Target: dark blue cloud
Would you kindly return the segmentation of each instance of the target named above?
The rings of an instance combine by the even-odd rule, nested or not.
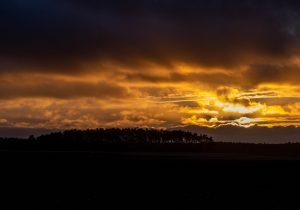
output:
[[[298,50],[299,38],[300,6],[298,1],[266,1],[250,0],[245,1],[229,0],[198,1],[168,0],[135,0],[127,1],[115,0],[99,1],[93,0],[57,1],[39,1],[35,0],[25,1],[12,0],[0,3],[0,19],[1,23],[0,46],[0,72],[24,69],[36,69],[40,71],[68,73],[82,70],[80,64],[103,60],[111,60],[124,65],[139,66],[143,65],[144,61],[148,61],[164,65],[171,65],[175,61],[207,66],[233,67],[240,64],[252,64],[257,56],[263,59],[282,59],[289,58]]]

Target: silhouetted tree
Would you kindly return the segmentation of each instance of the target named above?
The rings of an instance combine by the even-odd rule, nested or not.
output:
[[[51,133],[47,135],[43,135],[37,138],[38,141],[50,141],[48,140],[59,142],[57,141],[63,142],[67,141],[72,143],[77,142],[89,142],[100,143],[98,142],[107,143],[137,143],[150,144],[157,143],[155,144],[188,143],[195,143],[193,144],[211,142],[213,141],[212,137],[208,137],[207,135],[199,135],[195,133],[193,135],[192,133],[179,130],[172,131],[164,130],[147,129],[135,128],[123,128],[125,129],[115,128],[105,129],[99,128],[101,129],[75,130],[69,130],[62,132]],[[34,136],[28,139],[33,140]]]

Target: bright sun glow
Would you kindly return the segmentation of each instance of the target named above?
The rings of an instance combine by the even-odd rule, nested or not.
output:
[[[238,105],[226,105],[223,109],[224,112],[234,112],[243,114],[252,113],[259,111],[262,107],[262,106],[249,107],[245,107]]]

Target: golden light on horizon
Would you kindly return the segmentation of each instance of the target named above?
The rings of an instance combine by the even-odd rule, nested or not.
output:
[[[119,78],[118,86],[111,86],[100,80],[91,80],[83,75],[80,80],[69,79],[55,76],[49,80],[46,86],[44,82],[40,84],[29,80],[27,82],[16,85],[9,82],[12,78],[10,76],[6,86],[11,86],[16,90],[22,90],[24,96],[17,96],[0,101],[1,108],[7,111],[1,118],[3,124],[9,124],[20,127],[82,127],[131,126],[168,127],[190,124],[211,127],[229,125],[248,127],[255,125],[259,126],[296,125],[300,124],[294,119],[300,116],[300,107],[296,85],[270,84],[262,84],[250,89],[244,89],[236,87],[224,86],[213,88],[202,83],[183,81],[179,83],[166,80],[168,83],[146,82],[128,83]],[[78,97],[69,96],[71,91],[76,88],[82,96]],[[10,117],[28,119],[27,122],[13,122]],[[58,93],[44,89],[44,87],[57,89]],[[35,81],[44,77],[34,75]],[[98,88],[107,88],[107,91],[97,91]],[[276,120],[279,116],[285,120]],[[193,70],[186,70],[187,74]],[[40,120],[35,119],[38,114]],[[20,76],[20,81],[25,79]],[[26,107],[27,111],[22,111]]]

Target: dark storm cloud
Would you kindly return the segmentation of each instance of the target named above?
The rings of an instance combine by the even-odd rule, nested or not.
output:
[[[235,85],[239,84],[240,80],[238,79],[240,78],[235,75],[231,75],[224,73],[220,73],[216,72],[212,73],[205,72],[191,73],[185,73],[173,72],[168,75],[151,74],[149,73],[137,72],[139,73],[130,73],[126,75],[125,76],[126,80],[131,81],[140,82],[161,83],[172,83],[176,82],[177,83],[184,82],[188,83],[191,82],[195,83],[208,84],[211,86],[217,87],[219,85],[225,85],[230,84],[234,86]]]
[[[236,65],[253,63],[257,59],[284,59],[292,55],[298,47],[300,2],[291,0],[280,1],[260,0],[247,0],[243,1],[233,0],[194,1],[178,0],[132,0],[128,1],[118,0],[88,0],[64,1],[12,0],[0,2],[0,21],[1,25],[0,44],[0,71],[34,70],[41,71],[67,73],[86,71],[85,64],[97,61],[112,61],[118,64],[134,67],[141,67],[147,62],[170,66],[176,61],[208,66],[232,67]]]
[[[264,83],[278,83],[280,82],[294,84],[299,84],[300,78],[300,70],[299,66],[295,65],[282,65],[262,64],[258,64],[256,65],[251,65],[250,67],[245,74],[244,77],[246,79],[245,84],[250,83],[250,86],[257,84]]]

